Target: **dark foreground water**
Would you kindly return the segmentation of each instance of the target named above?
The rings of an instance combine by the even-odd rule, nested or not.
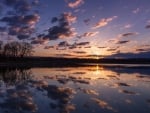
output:
[[[34,68],[28,69],[4,68],[0,68],[0,113],[53,113],[116,113],[150,113],[150,68],[146,68],[138,67],[134,68],[130,67],[126,68],[120,67],[104,67],[96,65],[90,66],[67,68]]]

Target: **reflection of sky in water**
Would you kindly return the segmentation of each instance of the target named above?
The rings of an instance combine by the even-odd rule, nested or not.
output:
[[[146,73],[148,69],[143,69],[121,68],[118,67],[114,68],[106,68],[96,65],[98,66],[86,67],[62,68],[34,68],[30,70],[29,69],[25,70],[1,70],[0,73],[0,113],[19,113],[17,112],[26,113],[34,112],[37,113],[47,113],[51,112],[56,113],[84,113],[82,112],[91,113],[112,113],[116,112],[121,113],[128,113],[126,112],[135,113],[146,113],[150,112],[150,91],[149,93],[150,87],[150,73]]]

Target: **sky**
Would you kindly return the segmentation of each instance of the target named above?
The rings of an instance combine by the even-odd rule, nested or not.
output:
[[[24,41],[28,42],[32,44],[34,48],[34,56],[43,56],[81,58],[133,58],[137,57],[142,58],[150,58],[150,0],[0,0],[0,41],[5,43],[13,41]]]

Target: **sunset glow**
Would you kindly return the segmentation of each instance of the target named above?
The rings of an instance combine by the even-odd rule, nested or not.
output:
[[[147,58],[150,54],[150,10],[149,6],[150,2],[149,0],[88,0],[63,0],[59,1],[51,0],[1,0],[0,5],[0,40],[4,43],[15,41],[28,42],[32,44],[34,48],[34,56],[45,56],[77,58],[97,58],[95,59],[104,58],[134,58],[135,56],[139,58]]]

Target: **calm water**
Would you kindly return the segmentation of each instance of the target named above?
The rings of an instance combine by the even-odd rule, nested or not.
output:
[[[40,113],[116,113],[150,113],[150,68],[120,68],[122,67],[105,68],[101,66],[96,65],[94,66],[66,68],[38,68],[24,69],[0,68],[0,113],[33,113],[31,112]]]

